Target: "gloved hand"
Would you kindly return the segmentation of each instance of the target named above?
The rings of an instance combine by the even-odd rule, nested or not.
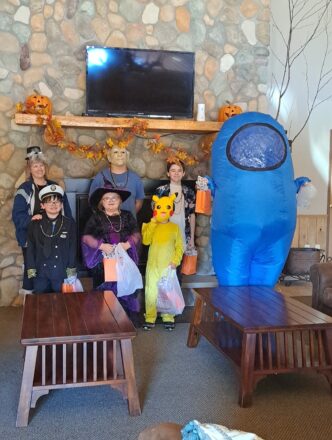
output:
[[[31,279],[36,277],[37,276],[37,272],[36,269],[28,269],[27,271],[28,279]]]
[[[212,196],[214,196],[215,192],[215,184],[212,178],[213,177],[211,177],[207,175],[208,176],[204,176],[208,181],[208,187],[211,191]]]
[[[307,183],[312,181],[310,180],[312,179],[307,178],[309,177],[302,176],[295,179],[294,182],[296,186],[296,192],[298,193],[301,187]]]
[[[67,278],[71,277],[72,276],[76,276],[77,278],[77,272],[76,267],[71,267],[73,268],[66,268],[66,272]]]

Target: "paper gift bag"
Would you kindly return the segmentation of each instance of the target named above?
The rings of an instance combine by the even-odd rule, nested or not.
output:
[[[196,201],[195,212],[200,214],[211,215],[211,191],[209,190],[197,190],[196,197]]]
[[[185,254],[183,258],[181,269],[181,273],[185,275],[192,275],[196,273],[197,269],[197,254],[195,255],[187,255]]]
[[[116,261],[118,261],[114,258],[105,258],[103,259],[104,271],[104,278],[105,282],[117,281]]]

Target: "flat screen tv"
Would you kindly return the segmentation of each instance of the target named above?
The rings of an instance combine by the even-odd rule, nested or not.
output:
[[[86,114],[93,116],[114,116],[125,117],[130,116],[164,118],[193,118],[194,87],[194,74],[195,54],[191,52],[104,47],[86,46]]]

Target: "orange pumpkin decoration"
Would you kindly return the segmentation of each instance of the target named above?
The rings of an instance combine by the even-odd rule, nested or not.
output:
[[[35,94],[27,97],[25,103],[26,112],[28,113],[46,115],[51,115],[52,113],[52,103],[50,99],[46,96]]]
[[[235,115],[242,113],[242,109],[239,106],[231,104],[232,103],[227,103],[226,105],[222,106],[219,110],[218,117],[218,121],[223,122]]]

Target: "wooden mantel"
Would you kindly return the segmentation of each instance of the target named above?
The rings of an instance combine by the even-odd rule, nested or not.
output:
[[[138,118],[141,120],[146,120],[148,123],[147,131],[160,131],[172,133],[185,133],[202,134],[215,133],[219,131],[222,124],[221,122],[209,121],[180,120],[148,119]],[[133,120],[132,118],[93,117],[87,116],[77,116],[67,115],[69,116],[53,115],[60,122],[63,127],[101,129],[131,128]],[[15,113],[15,123],[19,125],[39,125],[37,120],[38,116],[33,114]]]

